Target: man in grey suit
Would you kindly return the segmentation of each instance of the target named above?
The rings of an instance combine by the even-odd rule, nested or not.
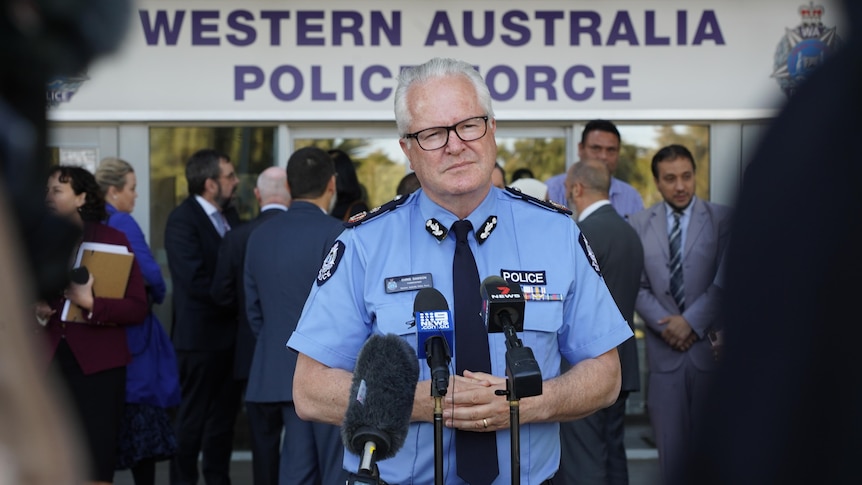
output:
[[[643,250],[639,236],[611,205],[609,195],[611,175],[607,165],[599,161],[581,161],[569,167],[566,180],[567,198],[575,204],[578,225],[594,252],[606,284],[620,311],[632,329],[634,309],[644,265]],[[621,363],[622,383],[619,397],[614,404],[582,419],[561,423],[561,457],[560,470],[554,478],[554,484],[571,485],[628,485],[627,461],[624,443],[624,424],[626,401],[629,393],[639,391],[639,364],[635,338],[631,337],[617,347]]]
[[[705,422],[705,418],[699,415],[705,408],[706,390],[717,366],[707,334],[716,327],[721,293],[716,278],[730,233],[730,208],[701,200],[695,196],[695,161],[689,150],[680,145],[670,145],[659,150],[653,158],[651,167],[655,183],[664,200],[630,217],[629,221],[640,237],[643,245],[645,266],[635,308],[647,325],[646,346],[650,373],[649,382],[648,408],[656,438],[661,467],[666,483],[675,484],[682,481],[679,475],[691,446],[692,424]]]
[[[292,485],[345,483],[347,478],[342,466],[342,446],[339,427],[302,421],[297,417],[293,403],[292,388],[297,354],[285,346],[295,327],[322,263],[343,228],[342,222],[328,215],[336,192],[334,163],[327,153],[315,147],[298,149],[290,158],[287,165],[287,182],[293,199],[289,210],[262,223],[250,236],[247,244],[244,278],[247,317],[251,328],[257,339],[246,394],[246,407],[249,418],[254,459],[254,483],[258,485]]]

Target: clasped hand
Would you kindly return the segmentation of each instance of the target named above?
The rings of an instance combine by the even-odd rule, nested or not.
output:
[[[682,352],[687,351],[697,340],[697,335],[682,315],[670,315],[656,322],[660,325],[666,325],[661,334],[662,339],[675,350]]]
[[[92,274],[90,274],[88,280],[85,284],[79,284],[71,282],[64,292],[64,297],[81,308],[88,311],[92,311],[94,302],[93,288],[94,278]]]
[[[501,377],[479,372],[464,371],[464,376],[451,376],[450,389],[444,400],[443,415],[445,426],[457,429],[483,432],[494,431],[509,427],[508,401],[495,393],[499,390],[506,391],[506,379]]]

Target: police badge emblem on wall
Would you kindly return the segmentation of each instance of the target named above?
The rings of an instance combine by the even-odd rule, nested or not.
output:
[[[798,10],[801,18],[801,24],[791,29],[786,29],[785,35],[778,44],[774,58],[774,69],[771,76],[776,79],[783,92],[789,97],[793,94],[801,83],[830,55],[839,47],[842,42],[836,31],[836,27],[826,27],[821,20],[825,8],[810,1],[809,4],[800,6]]]
[[[53,108],[70,101],[72,97],[89,77],[82,73],[74,76],[62,76],[50,79],[46,87],[46,99],[48,106]]]

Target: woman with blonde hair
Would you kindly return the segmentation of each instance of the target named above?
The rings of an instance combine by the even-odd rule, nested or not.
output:
[[[176,452],[176,437],[166,409],[180,404],[180,394],[176,358],[170,340],[156,316],[150,310],[141,325],[126,328],[127,343],[132,354],[132,362],[127,366],[126,405],[119,438],[116,469],[131,469],[136,485],[151,485],[155,483],[155,467],[157,461],[168,459]],[[122,231],[128,238],[146,283],[149,305],[163,302],[166,291],[166,286],[159,266],[152,254],[140,227],[131,215],[135,205],[137,182],[133,167],[123,159],[105,157],[97,168],[95,176],[106,201],[107,221],[108,225]]]

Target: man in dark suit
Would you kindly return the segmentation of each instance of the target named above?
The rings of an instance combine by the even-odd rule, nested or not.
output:
[[[190,196],[170,213],[165,230],[165,245],[173,286],[173,322],[171,332],[178,360],[182,398],[176,417],[178,450],[171,463],[171,483],[195,485],[198,478],[198,453],[203,453],[202,471],[207,485],[230,483],[229,473],[234,427],[240,400],[239,384],[231,377],[237,326],[236,311],[215,302],[210,294],[219,246],[224,233],[239,224],[237,212],[229,206],[238,185],[238,179],[228,156],[213,149],[202,149],[192,155],[187,162],[185,171]]]
[[[287,165],[287,181],[293,200],[289,211],[267,220],[252,233],[248,242],[245,271],[246,310],[250,326],[257,339],[246,396],[246,404],[251,430],[254,459],[254,483],[260,485],[300,485],[314,483],[330,484],[345,483],[347,477],[342,466],[342,447],[339,428],[331,425],[303,421],[298,418],[293,405],[292,384],[297,354],[285,346],[297,323],[305,302],[323,261],[344,227],[341,222],[327,215],[336,192],[334,163],[327,153],[314,147],[297,150],[290,158]]]
[[[650,373],[649,382],[648,409],[655,433],[661,468],[666,483],[680,483],[679,471],[691,447],[692,423],[702,423],[708,387],[717,367],[708,336],[709,332],[716,329],[721,293],[716,278],[730,235],[730,211],[727,207],[701,200],[695,196],[695,162],[689,150],[680,145],[669,145],[659,150],[653,158],[651,167],[655,183],[664,200],[628,218],[640,237],[644,250],[644,270],[635,308],[647,325],[646,348]]]
[[[287,185],[285,170],[278,167],[270,167],[259,174],[254,192],[260,211],[259,216],[252,221],[228,232],[223,239],[220,246],[211,291],[212,298],[220,304],[237,308],[238,322],[236,338],[236,346],[233,372],[235,379],[239,380],[243,391],[248,380],[255,343],[255,338],[249,326],[245,310],[245,296],[243,286],[243,275],[246,247],[249,236],[261,223],[287,210],[290,200],[290,195]]]
[[[643,269],[643,248],[636,232],[612,207],[609,198],[610,172],[606,164],[598,161],[581,161],[568,168],[566,184],[568,197],[575,205],[578,225],[596,256],[602,275],[619,310],[633,329],[634,308]],[[617,347],[621,365],[622,381],[620,395],[614,404],[582,419],[561,423],[561,460],[560,469],[553,482],[565,485],[628,485],[628,472],[624,441],[624,424],[626,401],[629,394],[640,389],[638,357],[635,337],[631,337]]]

